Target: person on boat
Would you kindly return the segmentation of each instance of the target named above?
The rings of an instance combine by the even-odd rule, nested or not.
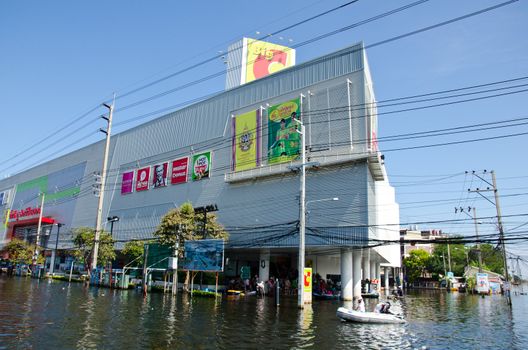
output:
[[[362,298],[360,297],[355,297],[356,299],[356,304],[353,309],[355,311],[361,312],[365,312],[365,305]]]
[[[384,313],[388,314],[392,313],[389,310],[391,306],[390,302],[388,301],[386,302],[381,302],[376,305],[374,312],[377,313]]]

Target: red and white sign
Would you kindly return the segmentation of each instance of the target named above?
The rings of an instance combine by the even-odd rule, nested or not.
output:
[[[41,208],[39,207],[26,207],[28,208],[17,210],[11,210],[9,213],[9,221],[15,221],[24,220],[32,218],[39,217],[40,216]]]
[[[187,182],[188,172],[188,157],[183,158],[172,161],[171,181],[171,184],[178,184],[185,183]]]
[[[149,188],[150,171],[150,167],[146,167],[137,170],[136,183],[136,187],[135,185],[136,192],[148,190]]]

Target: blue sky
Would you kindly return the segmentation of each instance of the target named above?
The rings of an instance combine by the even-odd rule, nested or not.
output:
[[[107,1],[85,2],[59,1],[2,1],[0,6],[0,99],[2,122],[0,177],[19,171],[41,159],[66,152],[101,139],[103,135],[96,131],[104,124],[96,121],[67,137],[67,135],[104,112],[101,108],[60,134],[54,132],[111,96],[115,91],[118,95],[216,54],[243,36],[258,37],[347,2],[345,1],[283,1],[249,2]],[[383,100],[528,76],[528,54],[528,7],[524,0],[490,12],[407,38],[371,48],[367,51],[377,99]],[[500,191],[505,227],[511,229],[528,221],[528,217],[515,215],[528,213],[528,168],[524,160],[527,136],[510,137],[487,141],[403,151],[389,151],[396,148],[527,132],[528,127],[520,125],[513,128],[394,142],[381,143],[382,150],[386,150],[386,165],[400,203],[402,223],[457,219],[465,217],[454,213],[454,206],[476,206],[480,216],[494,216],[494,207],[476,194],[467,194],[467,188],[481,186],[479,181],[462,173],[467,170],[495,170]],[[303,62],[361,41],[367,45],[501,3],[489,0],[431,0],[404,11],[297,49],[297,62]],[[501,97],[409,112],[379,115],[379,137],[526,117],[527,92]],[[413,1],[376,2],[361,0],[338,11],[273,37],[270,41],[287,45],[300,42],[407,4]],[[122,131],[156,116],[121,124],[141,115],[223,89],[224,80],[222,76],[115,114],[115,132]],[[224,69],[224,63],[219,59],[198,69],[167,80],[117,101],[116,109]],[[449,232],[474,233],[471,224],[425,224],[419,228],[435,228]],[[48,141],[14,159],[10,158],[43,138]],[[491,233],[496,231],[491,220],[483,220],[482,231]],[[528,258],[525,246],[512,246],[511,250]],[[380,108],[379,112],[403,108]]]

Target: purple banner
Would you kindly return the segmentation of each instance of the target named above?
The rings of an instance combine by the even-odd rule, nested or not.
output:
[[[130,171],[132,172],[127,172],[122,174],[121,194],[125,194],[132,193],[133,189],[133,185],[134,171]]]

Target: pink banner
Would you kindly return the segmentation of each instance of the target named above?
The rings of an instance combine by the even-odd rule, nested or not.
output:
[[[151,167],[146,167],[137,170],[136,185],[136,192],[147,190],[149,189],[150,168]]]
[[[132,170],[131,172],[127,172],[122,174],[121,194],[125,194],[132,193],[133,189],[133,183],[134,173]]]
[[[183,158],[172,161],[171,181],[171,184],[178,184],[185,183],[187,182],[188,162],[188,157]]]

